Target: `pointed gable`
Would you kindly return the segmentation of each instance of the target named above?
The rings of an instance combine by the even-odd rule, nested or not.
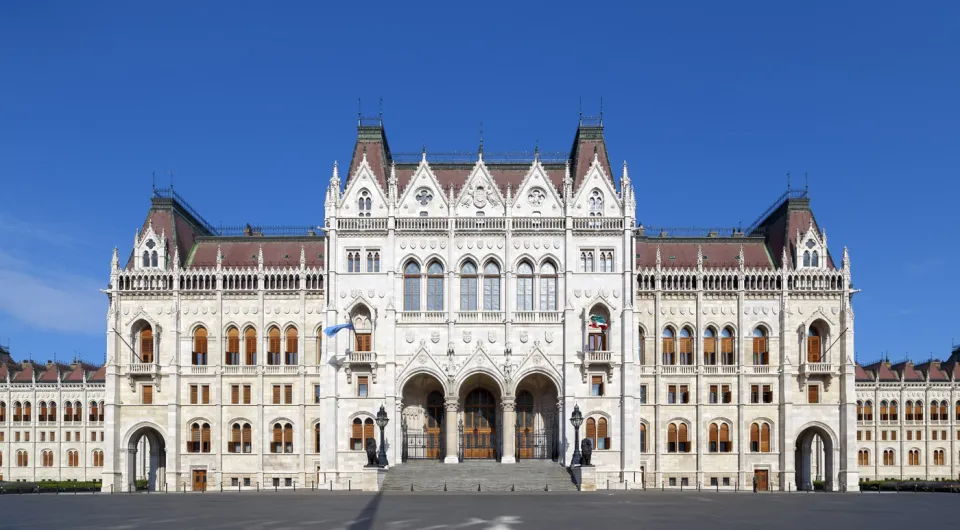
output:
[[[875,382],[874,376],[872,372],[867,372],[858,362],[855,366],[855,380],[858,382]]]
[[[365,157],[373,178],[377,182],[381,190],[387,190],[386,176],[391,162],[391,155],[382,121],[376,120],[375,124],[364,124],[365,120],[361,120],[358,129],[357,137],[348,174],[347,187],[356,175]]]
[[[31,362],[28,361],[21,363],[21,369],[13,379],[13,382],[22,383],[28,383],[33,382],[35,373],[37,372],[37,367]]]
[[[881,382],[896,382],[901,380],[898,374],[892,370],[889,363],[885,361],[878,361],[864,367],[865,370],[874,374],[877,380]]]
[[[903,361],[905,362],[898,363],[892,366],[892,370],[899,374],[902,381],[909,382],[918,382],[925,381],[924,375],[914,367],[913,361]]]
[[[579,189],[590,168],[595,156],[603,169],[608,178],[612,178],[612,172],[603,134],[602,120],[598,120],[595,125],[584,124],[582,119],[576,133],[570,155],[574,190]]]
[[[488,169],[481,158],[474,166],[464,185],[453,209],[457,216],[474,217],[481,211],[485,217],[501,217],[505,215],[505,199]]]
[[[552,181],[549,175],[539,160],[535,160],[522,181],[516,188],[512,207],[514,216],[534,215],[534,212],[539,212],[539,216],[548,217],[555,217],[563,215],[563,203],[560,193]]]
[[[420,216],[425,212],[428,217],[445,217],[449,215],[449,206],[446,192],[431,168],[424,153],[420,163],[409,179],[404,182],[404,187],[400,189],[399,216]]]
[[[810,206],[810,200],[805,190],[788,190],[752,225],[747,230],[748,235],[755,234],[762,235],[765,239],[769,252],[778,268],[784,264],[780,263],[785,249],[788,261],[787,268],[796,268],[797,264],[795,258],[797,254],[796,238],[797,232],[804,233],[811,229],[820,234],[822,230],[816,221]],[[826,253],[826,267],[831,270],[836,268],[828,249]]]
[[[175,265],[182,267],[186,260],[198,237],[216,235],[216,230],[178,194],[171,189],[154,189],[151,201],[151,207],[143,224],[141,231],[145,231],[150,227],[155,233],[164,234],[168,242],[167,254],[170,266],[174,266],[175,258],[181,261]],[[134,269],[136,256],[132,249],[126,268]]]

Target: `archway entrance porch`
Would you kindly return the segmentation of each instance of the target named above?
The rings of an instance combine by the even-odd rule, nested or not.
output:
[[[142,463],[145,470],[146,487],[148,491],[160,491],[165,489],[166,459],[166,448],[164,438],[156,428],[149,426],[143,426],[132,433],[128,441],[125,467],[121,483],[125,491],[136,491],[136,482],[138,478],[137,467],[138,460]],[[145,451],[142,458],[138,458],[140,451]],[[144,439],[146,443],[140,443]]]
[[[802,430],[797,437],[795,453],[796,486],[798,490],[811,491],[815,489],[814,482],[823,481],[823,491],[834,491],[836,471],[834,454],[835,450],[833,439],[830,434],[824,428],[817,426],[811,426]]]
[[[517,386],[515,401],[516,417],[515,431],[516,455],[516,460],[543,459],[559,461],[559,434],[558,389],[548,377],[534,373],[523,378]]]

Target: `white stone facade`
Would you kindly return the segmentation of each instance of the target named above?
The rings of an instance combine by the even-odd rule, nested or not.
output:
[[[460,458],[489,457],[508,465],[518,458],[547,457],[569,466],[575,443],[570,417],[576,405],[585,417],[578,438],[591,435],[599,483],[631,487],[748,487],[756,473],[774,490],[809,485],[811,444],[823,444],[827,488],[844,489],[858,480],[850,266],[845,250],[839,268],[829,258],[825,233],[816,226],[805,195],[789,194],[747,233],[673,237],[635,225],[636,198],[625,166],[615,186],[600,127],[579,127],[571,156],[559,161],[498,162],[479,154],[469,163],[398,162],[389,152],[382,127],[362,126],[345,187],[335,166],[327,193],[324,231],[277,236],[248,226],[241,236],[216,233],[174,193],[158,193],[126,268],[113,256],[107,331],[104,488],[128,489],[134,473],[135,446],[145,436],[150,440],[151,488],[193,488],[201,471],[208,487],[311,486],[343,488],[357,482],[368,457],[361,448],[371,432],[379,444],[379,430],[370,424],[382,405],[388,414],[386,454],[392,466],[423,455],[456,465]],[[150,237],[162,243],[157,264],[141,261]],[[327,339],[321,330],[347,321],[354,326]],[[196,447],[190,443],[195,424],[200,433]]]

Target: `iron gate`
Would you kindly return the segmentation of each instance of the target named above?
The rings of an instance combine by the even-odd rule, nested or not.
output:
[[[549,459],[554,461],[558,461],[559,453],[559,446],[557,437],[552,431],[542,430],[532,430],[526,429],[522,430],[518,425],[516,436],[516,455],[517,460],[530,459]]]
[[[436,432],[428,432],[424,430],[409,429],[405,421],[402,423],[402,434],[403,438],[401,458],[403,462],[410,460],[444,460],[445,454],[444,439],[442,429]]]

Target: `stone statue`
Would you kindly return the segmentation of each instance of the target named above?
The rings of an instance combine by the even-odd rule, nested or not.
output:
[[[591,466],[592,448],[592,440],[588,439],[583,439],[581,442],[581,466]]]
[[[366,441],[366,446],[365,448],[368,460],[368,466],[374,466],[378,465],[377,451],[375,439],[369,438]]]

